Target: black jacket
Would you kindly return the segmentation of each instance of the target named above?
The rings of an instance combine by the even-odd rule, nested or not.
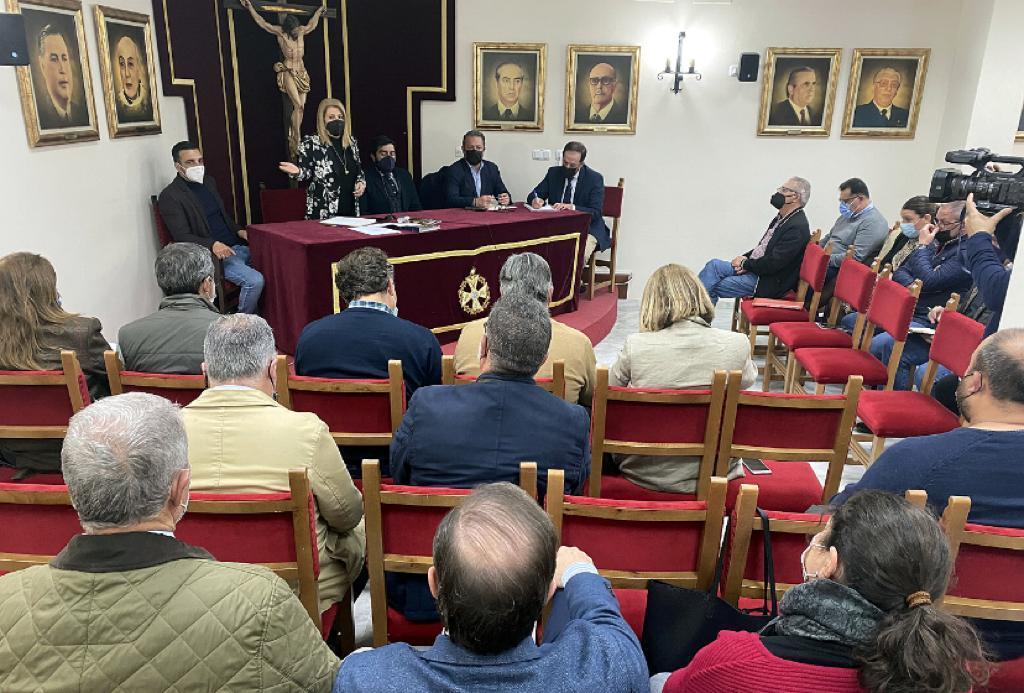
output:
[[[158,204],[161,217],[175,242],[191,242],[211,249],[216,239],[212,237],[206,217],[199,202],[188,186],[187,182],[180,176],[176,177],[160,194]],[[213,194],[220,206],[229,229],[237,235],[240,228],[231,215],[227,213],[212,176],[206,173],[203,183]],[[239,244],[247,243],[239,237]]]
[[[754,297],[781,298],[789,291],[795,289],[799,281],[799,272],[805,248],[810,239],[809,226],[803,209],[799,209],[777,228],[768,244],[764,255],[757,259],[749,258],[754,249],[744,254],[748,259],[743,262],[743,269],[759,277],[754,293]]]
[[[446,203],[449,208],[462,208],[472,206],[474,199],[478,196],[469,164],[465,160],[461,159],[448,166],[446,173],[445,190]],[[488,195],[495,196],[509,192],[502,180],[498,167],[492,162],[484,160],[480,171],[481,183],[479,197]]]
[[[366,214],[388,214],[392,211],[389,202],[385,186],[384,178],[374,166],[365,171],[366,189],[361,199],[361,213]],[[405,168],[396,167],[393,172],[399,191],[399,212],[418,211],[422,210],[422,206],[411,176]]]

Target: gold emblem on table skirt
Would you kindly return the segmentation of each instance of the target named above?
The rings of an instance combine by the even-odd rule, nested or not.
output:
[[[458,292],[459,304],[468,315],[478,315],[487,309],[491,301],[489,285],[484,277],[476,273],[475,268],[472,268],[470,274],[461,282]]]

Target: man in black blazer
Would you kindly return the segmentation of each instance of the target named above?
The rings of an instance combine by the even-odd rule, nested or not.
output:
[[[546,203],[557,209],[570,209],[586,212],[591,215],[591,220],[584,258],[588,258],[596,250],[606,250],[610,245],[610,232],[603,219],[604,181],[602,175],[584,164],[587,152],[586,148],[581,142],[569,141],[562,151],[562,165],[549,168],[545,177],[527,196],[527,201],[533,208],[540,208]]]
[[[510,204],[511,197],[501,177],[498,167],[493,162],[482,160],[485,149],[485,135],[477,130],[470,130],[464,135],[462,147],[464,158],[455,162],[446,169],[445,194],[448,206],[454,208],[476,207],[485,208],[496,202],[503,205]]]
[[[366,171],[366,189],[361,201],[361,209],[364,214],[395,214],[400,212],[417,211],[423,209],[411,176],[407,170],[396,166],[396,152],[393,140],[385,135],[378,135],[370,141],[370,158],[374,165],[372,169]]]
[[[870,128],[904,128],[908,126],[909,110],[894,105],[893,102],[900,88],[902,77],[900,72],[892,66],[886,66],[876,71],[872,79],[873,93],[872,101],[859,105],[855,108],[852,126]]]
[[[821,125],[822,113],[811,110],[810,103],[815,97],[817,86],[817,79],[816,72],[812,67],[802,66],[790,71],[787,81],[787,99],[774,104],[770,110],[768,126],[779,126],[816,127]]]
[[[498,101],[487,105],[483,110],[483,119],[490,121],[532,122],[534,118],[534,109],[523,105],[520,101],[521,92],[525,79],[525,71],[520,63],[512,62],[502,62],[496,67],[494,75]]]
[[[588,74],[587,82],[590,98],[590,104],[585,104],[579,98],[575,114],[575,123],[579,124],[592,123],[596,125],[610,124],[619,125],[628,123],[628,113],[625,104],[613,99],[618,85],[618,77],[615,68],[609,63],[599,63],[592,68]]]
[[[804,250],[810,238],[809,226],[803,209],[809,199],[811,185],[803,178],[791,177],[771,196],[771,204],[779,210],[756,247],[730,261],[718,259],[710,260],[698,275],[714,303],[721,297],[751,297],[781,298],[797,285]]]

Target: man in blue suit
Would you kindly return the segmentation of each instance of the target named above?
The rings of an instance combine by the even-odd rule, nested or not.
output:
[[[527,197],[527,201],[535,208],[541,208],[546,202],[556,209],[571,209],[585,212],[591,215],[591,220],[584,258],[588,260],[595,249],[603,251],[608,248],[611,242],[609,230],[603,219],[604,184],[603,175],[584,164],[587,152],[586,148],[581,142],[569,141],[562,151],[562,165],[549,168],[544,178]]]
[[[445,630],[429,649],[417,650],[403,642],[348,656],[339,668],[333,690],[349,693],[427,691],[609,691],[617,693],[645,693],[650,690],[646,662],[637,638],[622,616],[615,597],[587,554],[573,547],[559,547],[553,524],[536,502],[513,484],[501,483],[479,487],[443,519],[433,541],[433,563],[427,574],[431,592],[436,596]],[[551,595],[555,607],[568,616],[562,627],[551,624],[545,631],[545,643],[538,647],[531,633]]]
[[[890,65],[876,71],[872,81],[873,89],[873,96],[872,101],[859,105],[855,108],[852,126],[856,128],[904,128],[908,126],[909,110],[893,105],[893,102],[900,88],[902,77],[900,72]]]
[[[483,160],[485,148],[485,135],[477,130],[470,130],[464,135],[462,147],[464,158],[455,162],[446,169],[445,194],[447,205],[454,208],[474,207],[485,208],[496,202],[503,205],[508,205],[512,199],[501,177],[498,167],[492,162]]]

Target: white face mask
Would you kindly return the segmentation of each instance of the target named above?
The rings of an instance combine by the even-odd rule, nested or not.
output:
[[[185,169],[185,177],[192,182],[197,183],[202,183],[205,176],[205,165],[197,165]]]

